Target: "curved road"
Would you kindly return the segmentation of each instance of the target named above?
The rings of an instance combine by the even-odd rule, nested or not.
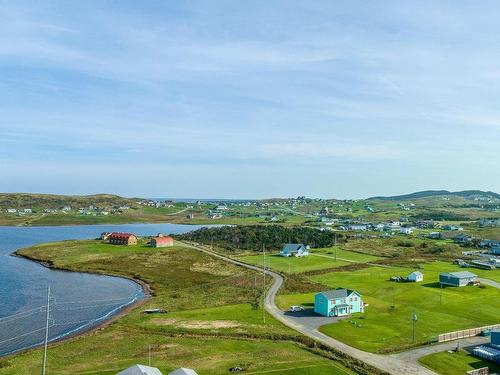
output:
[[[264,272],[273,278],[274,282],[266,294],[265,299],[265,309],[278,320],[287,326],[323,344],[386,372],[396,375],[406,374],[411,375],[435,375],[436,373],[420,365],[410,353],[410,350],[406,356],[389,356],[370,353],[357,349],[324,334],[313,328],[301,324],[287,315],[276,306],[275,302],[275,298],[284,281],[283,277],[279,274],[269,270],[264,270],[263,268],[247,264],[216,253],[203,247],[184,243],[187,246],[227,262],[253,270],[260,272]]]

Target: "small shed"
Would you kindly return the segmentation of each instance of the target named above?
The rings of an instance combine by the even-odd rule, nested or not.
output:
[[[163,375],[159,369],[157,368],[152,367],[138,364],[136,364],[116,374],[117,375]]]
[[[174,242],[173,238],[170,236],[162,236],[160,237],[156,237],[152,238],[150,243],[152,247],[157,247],[155,248],[162,247],[166,247],[173,246]]]
[[[439,278],[441,285],[445,285],[461,287],[469,285],[468,284],[477,282],[477,275],[471,272],[467,271],[463,271],[459,272],[440,273]]]
[[[169,373],[168,375],[198,375],[193,369],[185,368],[179,368]]]
[[[413,282],[419,282],[423,281],[423,276],[425,275],[419,271],[412,271],[414,272],[410,273],[408,277],[407,276],[408,281]]]

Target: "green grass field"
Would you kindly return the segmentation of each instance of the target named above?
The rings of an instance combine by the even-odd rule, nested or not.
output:
[[[51,261],[56,267],[90,272],[121,275],[139,278],[147,282],[154,290],[155,296],[143,305],[103,329],[50,346],[48,358],[48,372],[56,374],[113,374],[135,363],[147,364],[148,346],[151,345],[153,356],[152,364],[167,373],[174,368],[183,366],[195,368],[200,375],[226,373],[230,367],[238,365],[245,368],[245,374],[263,374],[273,370],[272,374],[287,374],[332,375],[353,373],[340,363],[315,354],[293,340],[303,341],[300,335],[267,315],[263,316],[263,310],[253,302],[261,297],[262,279],[256,287],[255,273],[226,263],[189,248],[178,246],[160,249],[154,249],[143,245],[131,246],[117,246],[93,241],[69,241],[45,244],[22,250],[23,254],[40,260]],[[0,360],[0,375],[39,373],[41,351],[37,349]],[[148,315],[140,314],[144,308],[162,308],[168,310],[168,314]]]
[[[356,314],[341,322],[321,327],[321,331],[348,344],[364,350],[375,352],[397,351],[412,345],[412,312],[416,312],[418,319],[416,326],[416,343],[424,343],[432,340],[440,333],[490,324],[498,323],[498,312],[500,308],[500,290],[492,287],[469,287],[457,288],[449,287],[442,289],[437,284],[439,272],[459,270],[456,266],[441,261],[425,264],[422,270],[425,278],[423,283],[397,283],[388,281],[390,276],[397,275],[407,276],[413,269],[407,268],[393,268],[371,267],[349,272],[332,272],[325,274],[311,276],[310,280],[327,285],[332,288],[343,287],[357,290],[362,294],[365,302],[369,304],[364,314]],[[278,302],[281,308],[296,304],[312,307],[314,293],[279,296]]]
[[[283,257],[276,254],[266,254],[266,265],[275,270],[287,273],[300,273],[309,271],[333,268],[359,262],[363,263],[377,260],[382,258],[376,256],[350,251],[346,251],[339,247],[331,248],[313,249],[308,257]],[[262,253],[258,255],[248,255],[236,257],[237,259],[250,264],[259,265],[263,265],[264,258]]]
[[[491,373],[495,372],[500,374],[500,365],[475,357],[464,350],[461,350],[455,353],[442,352],[422,357],[419,361],[425,366],[442,375],[446,375],[465,374],[467,371],[484,367],[489,367]]]

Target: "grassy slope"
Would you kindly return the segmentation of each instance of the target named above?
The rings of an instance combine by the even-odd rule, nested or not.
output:
[[[369,306],[364,314],[360,314],[336,324],[324,326],[322,331],[349,344],[368,351],[376,351],[397,350],[412,344],[412,329],[411,320],[412,312],[415,310],[419,318],[417,325],[417,342],[423,343],[432,339],[439,333],[497,323],[500,306],[500,290],[490,287],[445,288],[442,292],[437,283],[439,271],[459,270],[454,266],[440,261],[425,265],[423,271],[425,278],[424,283],[394,283],[387,280],[391,275],[406,275],[413,269],[372,267],[352,272],[335,272],[310,277],[313,280],[333,287],[346,287],[360,291]],[[283,295],[282,303],[296,303],[299,296],[293,296],[288,299]],[[303,301],[310,302],[311,295],[305,295]]]
[[[274,368],[277,374],[347,374],[351,372],[336,362],[318,356],[289,341],[282,342],[273,340],[298,337],[296,333],[267,316],[265,325],[262,319],[262,310],[255,310],[249,306],[254,297],[254,274],[240,267],[232,266],[190,249],[179,246],[158,250],[139,245],[130,247],[115,246],[94,241],[67,241],[60,243],[45,244],[21,251],[24,255],[51,262],[58,267],[76,270],[116,274],[140,278],[149,283],[155,292],[155,297],[141,307],[102,330],[98,330],[87,336],[52,345],[49,354],[49,371],[58,374],[112,374],[134,363],[147,363],[147,346],[152,344],[153,364],[166,372],[176,367],[183,366],[196,368],[200,374],[221,374],[233,365],[243,365],[251,373],[262,373]],[[36,373],[39,369],[40,350],[34,350],[0,361],[0,374]],[[162,307],[170,312],[165,315],[142,315],[139,311],[147,307]]]
[[[500,366],[491,362],[480,359],[462,350],[458,351],[460,352],[454,353],[442,352],[426,356],[421,358],[420,363],[442,375],[446,375],[465,374],[467,371],[484,367],[489,367],[490,372],[500,373]]]
[[[347,265],[353,262],[372,262],[381,258],[368,254],[357,253],[357,252],[343,250],[340,246],[336,248],[325,248],[312,250],[309,256],[300,258],[294,257],[282,257],[277,254],[271,254],[266,257],[266,265],[276,270],[288,273],[298,273],[316,270],[325,269]],[[264,260],[263,255],[240,256],[237,260],[252,264],[262,265]],[[337,259],[334,258],[336,253]]]

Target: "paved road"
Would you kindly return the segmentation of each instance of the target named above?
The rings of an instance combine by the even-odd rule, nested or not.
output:
[[[478,278],[478,279],[481,283],[482,284],[488,285],[496,288],[500,289],[500,283],[493,280],[481,278]]]
[[[241,262],[213,252],[204,247],[185,244],[190,247],[227,262],[260,272],[264,272],[273,278],[274,282],[265,296],[265,309],[278,320],[289,327],[330,347],[391,374],[398,375],[404,374],[411,375],[435,375],[434,372],[422,366],[415,360],[402,357],[381,355],[370,353],[357,349],[330,337],[320,332],[315,328],[302,322],[298,319],[291,318],[290,315],[278,308],[275,303],[275,298],[284,281],[283,277],[280,274]],[[330,324],[333,321],[329,319]]]
[[[417,363],[419,358],[428,355],[440,352],[456,349],[457,345],[461,348],[466,348],[473,347],[487,343],[491,340],[489,337],[474,336],[469,338],[437,344],[429,345],[417,348],[403,352],[390,355],[392,357],[407,361],[409,361]]]

